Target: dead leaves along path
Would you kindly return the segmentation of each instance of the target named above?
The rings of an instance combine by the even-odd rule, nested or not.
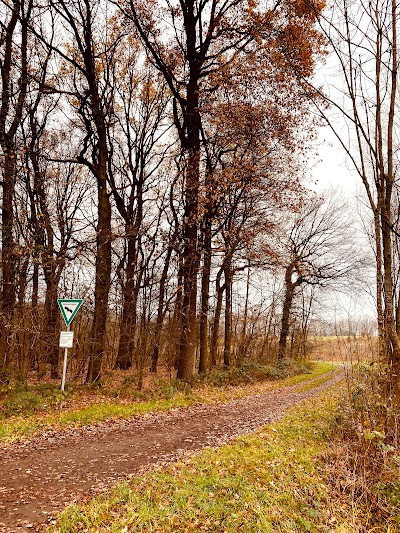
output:
[[[282,417],[286,409],[303,400],[319,394],[342,378],[340,371],[333,374],[329,381],[306,392],[299,392],[299,387],[286,388],[231,401],[225,404],[199,405],[174,410],[164,413],[138,417],[53,433],[14,445],[6,446],[0,453],[0,532],[38,531],[67,504],[97,492],[123,479],[152,466],[161,466],[207,446],[218,446],[241,434],[246,434]]]

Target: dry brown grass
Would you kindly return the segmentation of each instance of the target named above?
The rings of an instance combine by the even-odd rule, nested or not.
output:
[[[311,359],[316,360],[355,363],[365,361],[378,361],[378,338],[374,336],[363,335],[361,336],[310,336],[308,340],[308,352]]]

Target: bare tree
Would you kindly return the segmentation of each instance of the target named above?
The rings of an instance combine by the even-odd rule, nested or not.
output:
[[[393,220],[392,203],[399,157],[395,145],[395,133],[398,126],[398,105],[397,100],[398,86],[398,40],[397,25],[399,14],[395,0],[376,0],[366,3],[355,3],[348,0],[336,0],[329,10],[319,16],[320,25],[338,70],[340,82],[340,87],[331,86],[326,93],[312,86],[310,93],[320,114],[331,129],[348,156],[359,176],[365,190],[374,223],[376,266],[376,294],[380,351],[397,364],[400,360],[400,342],[395,323],[393,272]],[[319,105],[322,98],[326,104]]]
[[[60,91],[68,96],[81,122],[83,137],[78,154],[70,157],[70,161],[84,165],[89,169],[97,183],[97,198],[98,216],[96,232],[95,283],[95,306],[91,334],[90,355],[87,381],[91,382],[100,379],[102,359],[105,348],[105,337],[108,308],[108,302],[111,279],[111,220],[112,214],[110,197],[107,185],[111,148],[108,144],[108,131],[112,114],[114,94],[110,78],[116,51],[115,41],[109,39],[110,33],[118,41],[118,34],[114,36],[111,32],[102,33],[109,21],[103,15],[99,1],[83,0],[77,3],[68,1],[55,2],[49,1],[53,15],[57,17],[70,39],[71,46],[56,45],[48,41],[48,46],[57,53],[67,66],[65,70],[71,73],[69,89],[65,79],[59,78],[62,87],[46,87],[51,91]],[[97,53],[100,48],[102,53]]]
[[[29,82],[28,69],[28,54],[29,40],[28,27],[32,13],[33,5],[32,0],[24,1],[14,0],[10,3],[3,3],[0,9],[0,14],[2,21],[0,28],[0,69],[1,73],[0,92],[0,144],[2,152],[2,225],[1,234],[2,256],[1,260],[2,272],[2,328],[0,340],[0,366],[4,368],[8,366],[9,344],[16,293],[15,281],[16,275],[15,266],[17,257],[14,236],[14,201],[17,171],[17,131],[23,119],[24,107]]]
[[[283,360],[286,355],[287,338],[289,333],[291,312],[295,297],[301,287],[306,285],[321,289],[329,288],[334,289],[344,288],[343,281],[349,282],[350,276],[362,264],[357,250],[351,238],[345,204],[333,195],[329,195],[326,200],[316,197],[307,200],[304,206],[295,217],[293,223],[288,229],[287,237],[283,238],[283,252],[281,260],[284,266],[284,293],[278,353],[278,360]]]
[[[148,65],[143,68],[137,62],[136,49],[129,55],[129,47],[126,54],[120,53],[119,70],[116,70],[114,83],[123,112],[116,114],[119,127],[109,141],[114,147],[109,180],[116,207],[124,222],[124,236],[126,247],[126,256],[118,268],[124,270],[122,296],[122,312],[118,353],[115,366],[124,370],[131,366],[135,341],[136,309],[138,296],[146,264],[140,260],[142,254],[141,249],[146,231],[142,228],[146,221],[146,206],[149,202],[148,194],[154,193],[154,181],[158,184],[160,169],[165,160],[170,143],[162,141],[169,129],[166,120],[169,100],[164,80]]]

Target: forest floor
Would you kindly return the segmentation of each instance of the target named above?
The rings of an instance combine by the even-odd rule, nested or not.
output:
[[[165,412],[112,420],[61,431],[49,431],[18,442],[3,444],[0,451],[0,532],[40,531],[45,525],[53,522],[53,517],[69,503],[87,499],[119,481],[136,475],[156,466],[163,466],[210,446],[215,447],[232,440],[237,436],[251,433],[264,425],[282,418],[286,410],[302,401],[317,395],[339,381],[343,375],[341,370],[334,371],[328,381],[318,377],[299,384],[250,395],[223,403],[194,405],[173,409]]]

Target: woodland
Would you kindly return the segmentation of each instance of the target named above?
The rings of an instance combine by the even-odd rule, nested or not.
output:
[[[322,60],[326,44],[316,22],[322,5],[285,1],[268,10],[249,1],[176,6],[116,2],[6,3],[2,5],[1,51],[2,87],[0,126],[2,169],[2,219],[1,240],[2,325],[0,342],[2,379],[7,381],[9,372],[51,372],[52,379],[60,375],[58,298],[84,298],[84,307],[74,322],[76,343],[72,354],[70,372],[89,383],[99,380],[104,367],[156,372],[160,356],[185,382],[217,365],[241,364],[251,351],[257,357],[286,359],[288,337],[293,330],[290,351],[304,355],[310,312],[315,292],[346,276],[357,267],[357,253],[348,237],[340,200],[315,194],[303,184],[317,121],[311,110],[309,89],[317,62]],[[316,90],[312,92],[316,103],[324,105]],[[294,300],[301,300],[294,318]]]
[[[307,360],[314,358],[344,359],[355,374],[348,378],[348,417],[336,432],[342,435],[347,458],[364,482],[358,489],[375,513],[397,519],[389,504],[372,503],[369,481],[379,470],[396,494],[400,491],[387,457],[399,457],[400,345],[400,239],[398,161],[398,6],[394,0],[373,0],[368,3],[345,0],[283,0],[263,2],[248,0],[0,0],[0,310],[0,399],[10,398],[11,391],[30,382],[60,384],[63,360],[59,342],[60,330],[65,330],[57,299],[84,299],[73,323],[74,345],[68,352],[68,384],[106,390],[114,378],[140,392],[147,380],[167,377],[181,391],[210,375],[223,382],[248,372],[252,379],[287,377],[289,373],[318,372]],[[317,188],[310,180],[310,169],[317,159],[320,127],[328,128],[338,143],[359,186],[358,198],[345,198],[339,190]],[[356,292],[368,294],[375,310],[375,318],[333,320],[326,303],[333,293],[340,298]]]
[[[76,342],[70,358],[70,377],[91,383],[101,380],[102,368],[136,369],[139,386],[144,372],[156,372],[160,362],[184,382],[215,367],[241,366],[247,357],[265,362],[305,356],[314,303],[326,290],[347,290],[362,278],[360,271],[374,261],[379,354],[395,367],[400,360],[398,267],[396,114],[397,108],[397,7],[389,2],[378,2],[368,7],[338,2],[330,6],[306,0],[286,1],[264,6],[251,1],[171,3],[75,1],[34,3],[15,1],[2,3],[0,140],[1,148],[1,379],[7,383],[10,373],[60,376],[58,298],[84,298],[84,306],[74,324]],[[305,186],[309,163],[314,151],[317,126],[328,125],[339,140],[363,186],[367,213],[363,224],[371,253],[362,251],[349,226],[345,202],[332,191],[319,195]],[[341,85],[325,87],[315,81],[327,57],[334,58]]]

